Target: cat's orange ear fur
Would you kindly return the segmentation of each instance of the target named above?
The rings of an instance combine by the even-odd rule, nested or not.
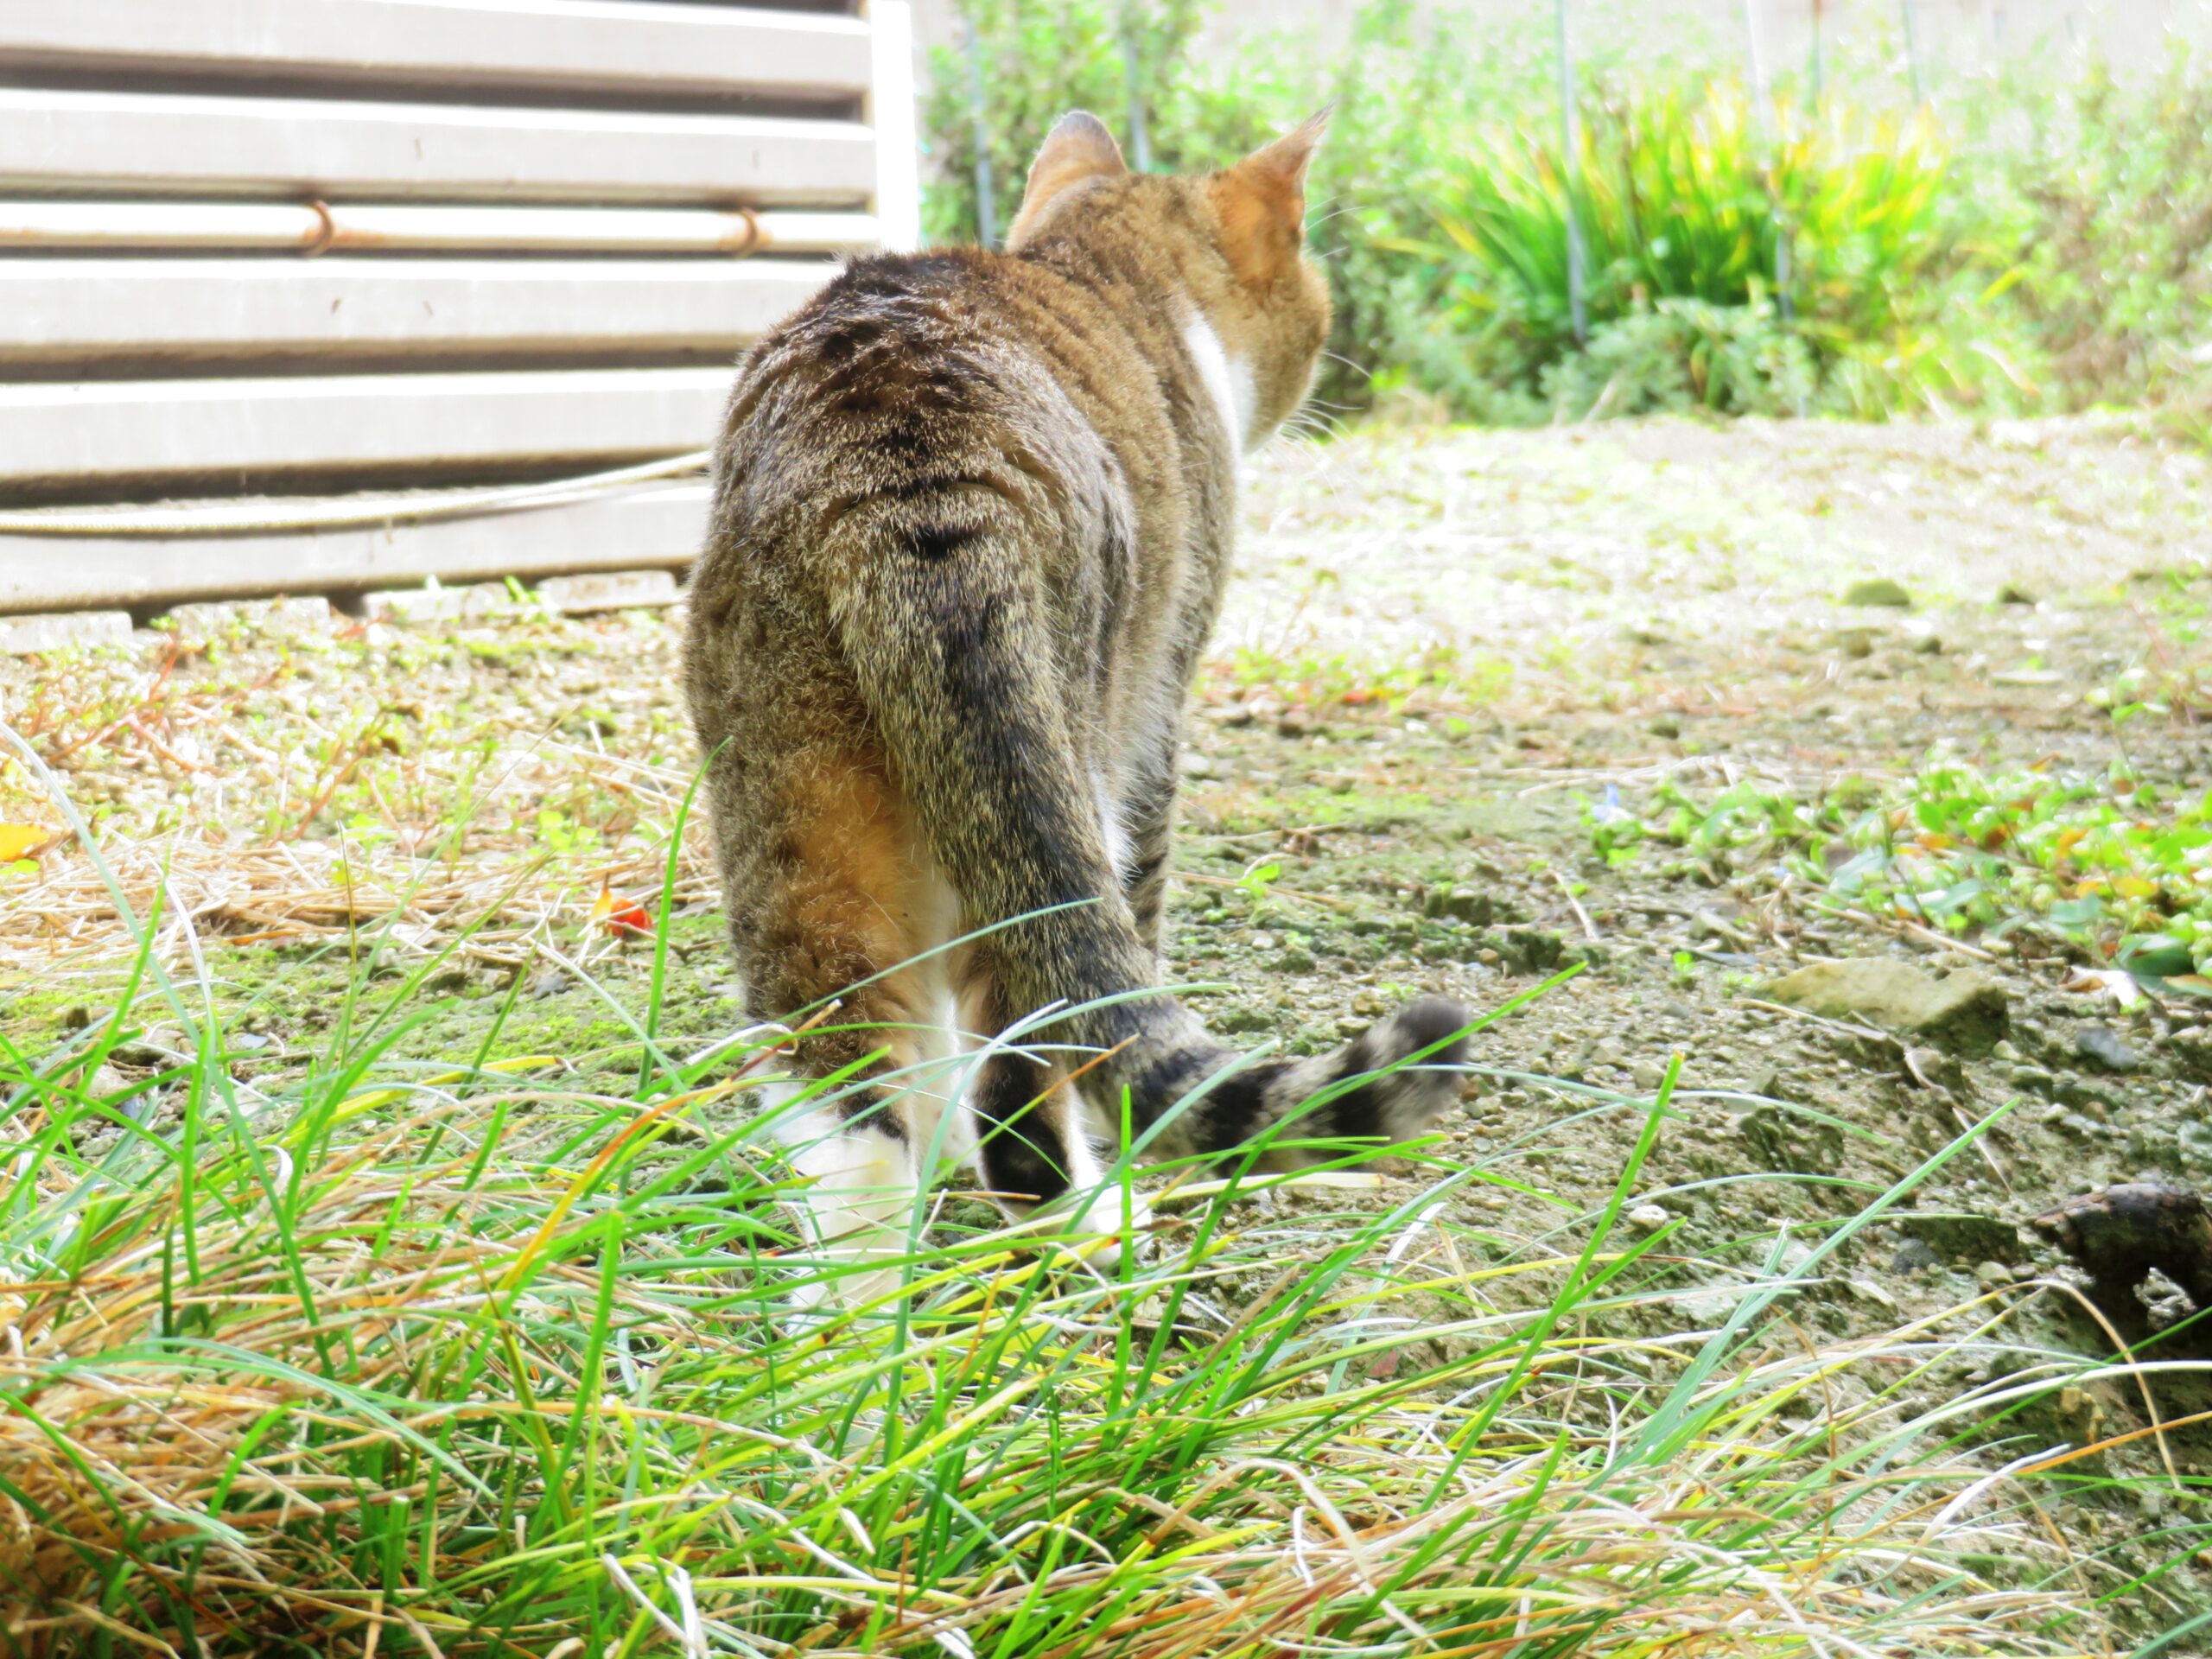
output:
[[[1268,288],[1295,266],[1302,246],[1306,179],[1314,153],[1325,130],[1330,112],[1325,108],[1281,137],[1255,151],[1209,181],[1208,187],[1222,226],[1222,246],[1239,279],[1254,287]]]
[[[1116,142],[1101,120],[1086,111],[1075,111],[1062,117],[1043,143],[1029,170],[1023,200],[1007,236],[1007,247],[1014,250],[1033,232],[1046,207],[1069,190],[1093,180],[1124,177],[1128,169]]]

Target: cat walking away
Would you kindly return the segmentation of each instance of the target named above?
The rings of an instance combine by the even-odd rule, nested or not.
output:
[[[768,1020],[836,1003],[794,1046],[801,1075],[846,1075],[833,1100],[791,1122],[815,1241],[846,1267],[830,1278],[844,1300],[882,1294],[932,1146],[972,1161],[1012,1212],[1099,1185],[1103,1147],[1127,1126],[1141,1135],[1202,1086],[1146,1149],[1161,1158],[1226,1153],[1266,1136],[1272,1166],[1295,1165],[1318,1140],[1392,1145],[1424,1131],[1455,1094],[1465,1014],[1443,999],[1417,1001],[1332,1054],[1303,1058],[1240,1058],[1156,985],[1183,709],[1229,575],[1238,456],[1271,435],[1304,398],[1330,320],[1325,285],[1303,250],[1304,186],[1321,118],[1211,176],[1132,175],[1103,124],[1079,112],[1061,120],[1037,156],[1004,252],[963,249],[859,259],[747,354],[721,435],[710,539],[693,579],[685,690],[709,763],[709,797],[732,936],[753,1016]],[[1134,1221],[1110,1185],[1077,1224],[1110,1235]]]

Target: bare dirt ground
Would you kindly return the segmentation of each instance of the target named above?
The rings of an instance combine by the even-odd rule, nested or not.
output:
[[[1582,970],[1479,1033],[1467,1096],[1437,1154],[1488,1172],[1457,1204],[1501,1256],[1573,1246],[1613,1189],[1666,1068],[1680,1057],[1680,1090],[1630,1203],[1633,1226],[1663,1227],[1690,1288],[1789,1258],[1985,1116],[1999,1120],[1795,1298],[1793,1318],[1825,1332],[1886,1330],[1979,1298],[2004,1339],[1892,1380],[1916,1397],[1996,1398],[2037,1345],[2091,1351],[2111,1341],[2032,1216],[2071,1195],[2133,1179],[2212,1184],[2212,1029],[2188,995],[2121,1002],[2063,950],[1836,912],[1767,849],[1601,857],[1592,824],[1747,780],[1810,801],[1848,779],[1900,778],[1937,754],[2002,767],[2107,768],[2201,792],[2212,779],[2191,702],[2207,659],[2197,622],[2212,603],[2212,463],[2108,423],[1964,428],[1665,422],[1526,433],[1369,433],[1254,464],[1240,572],[1192,722],[1171,970],[1224,1032],[1307,1049],[1426,988],[1491,1010],[1579,963]],[[648,952],[614,920],[646,899],[692,763],[675,703],[669,613],[508,619],[413,632],[353,623],[286,641],[251,627],[181,655],[161,635],[101,658],[0,664],[0,705],[100,828],[116,878],[143,907],[168,880],[160,950],[180,962],[197,948],[245,1036],[239,1075],[275,1079],[312,1056],[365,960],[401,973],[467,923],[477,930],[433,982],[436,1014],[399,1033],[391,1053],[433,1067],[492,1048],[625,1076]],[[2202,1424],[2146,1434],[2084,1461],[2049,1518],[2084,1551],[2155,1578],[2129,1614],[2148,1635],[2212,1603],[2212,1436]],[[64,841],[0,879],[0,1033],[26,1050],[116,996],[130,949],[84,849]],[[1991,976],[1998,1023],[1916,1033],[1778,1006],[1764,988],[1804,963],[1856,957]],[[2212,1406],[2201,1376],[2171,1376],[1960,1421],[2008,1455],[2146,1430]],[[677,881],[670,1022],[703,1046],[738,1018],[705,867],[693,856]],[[0,820],[56,821],[22,767],[0,778]],[[2091,1476],[2164,1467],[2165,1486],[2122,1500]],[[2171,1298],[2123,1314],[2145,1342],[2177,1317]],[[1853,586],[1880,578],[1908,605],[1845,604]],[[2110,713],[2150,683],[2158,706],[2121,727]],[[1681,1300],[1649,1306],[1654,1332],[1683,1318]],[[138,1057],[162,1061],[153,1018]]]

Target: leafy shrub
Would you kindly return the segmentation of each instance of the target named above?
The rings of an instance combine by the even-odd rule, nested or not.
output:
[[[1770,137],[1744,89],[1723,80],[1694,92],[1682,85],[1603,89],[1586,105],[1573,156],[1528,122],[1491,123],[1470,136],[1440,175],[1431,210],[1434,235],[1406,245],[1433,263],[1435,306],[1416,376],[1463,404],[1475,401],[1452,373],[1448,352],[1459,345],[1475,378],[1543,392],[1542,403],[1572,415],[1696,405],[1726,412],[1776,413],[1975,393],[1981,366],[1948,354],[1900,349],[1925,330],[1934,297],[1963,262],[1942,210],[1947,150],[1925,118],[1860,114],[1832,101],[1810,112],[1780,105]],[[1576,353],[1571,323],[1567,205],[1571,199],[1586,253],[1586,302],[1592,329],[1586,356]],[[1887,364],[1897,385],[1869,388],[1866,370]],[[1828,398],[1821,384],[1843,365],[1855,365]]]
[[[2076,86],[1998,77],[1954,89],[1938,117],[1906,108],[1893,61],[1831,77],[1827,98],[1779,97],[1762,121],[1755,99],[1713,67],[1735,49],[1692,39],[1640,40],[1632,13],[1587,45],[1580,137],[1571,166],[1560,151],[1551,46],[1540,16],[1472,27],[1401,0],[1369,0],[1338,49],[1283,35],[1207,57],[1196,49],[1208,0],[969,0],[982,60],[983,137],[998,226],[1010,219],[1033,147],[1065,109],[1084,105],[1125,130],[1135,92],[1158,168],[1192,170],[1223,165],[1326,104],[1335,111],[1312,180],[1310,233],[1338,309],[1319,394],[1339,407],[1405,390],[1480,421],[1522,423],[1694,407],[1725,414],[1842,413],[1872,418],[1902,409],[2075,407],[2114,395],[2212,404],[2212,369],[2199,345],[2212,335],[2212,83],[2179,60],[2146,86],[2095,73]],[[967,56],[940,52],[928,111],[936,168],[925,219],[938,238],[975,235],[978,140]],[[1578,346],[1568,322],[1564,202],[1571,189],[1588,251],[1589,340]]]
[[[1071,107],[1092,109],[1128,143],[1132,71],[1157,168],[1197,172],[1226,165],[1326,105],[1332,110],[1328,138],[1317,156],[1309,186],[1311,245],[1330,275],[1338,314],[1319,391],[1325,401],[1365,403],[1370,373],[1395,359],[1388,348],[1421,304],[1426,274],[1396,245],[1421,225],[1435,165],[1478,106],[1526,94],[1541,76],[1531,54],[1492,48],[1478,54],[1446,22],[1420,23],[1408,0],[1385,0],[1361,8],[1342,59],[1326,63],[1306,39],[1289,36],[1249,44],[1226,59],[1201,62],[1192,48],[1210,0],[971,0],[963,10],[980,43],[985,144],[978,146],[972,69],[964,51],[938,50],[926,116],[934,172],[925,192],[925,225],[932,239],[974,239],[980,225],[976,156],[988,156],[995,224],[1001,234],[1017,208],[1028,162],[1053,122]]]
[[[2024,142],[1997,153],[2004,182],[2020,200],[2011,219],[2023,272],[2017,296],[2046,353],[2060,397],[2071,405],[2124,398],[2211,400],[2212,371],[2200,348],[2212,339],[2212,82],[2178,55],[2147,84],[2125,84],[2100,67],[2070,86],[2014,88]]]
[[[1133,85],[1149,132],[1162,129],[1158,106],[1188,72],[1187,49],[1209,4],[1204,0],[963,0],[962,12],[976,41],[978,63],[962,50],[938,47],[931,54],[931,86],[924,114],[929,151],[938,174],[925,192],[925,230],[932,241],[976,241],[982,227],[976,166],[980,156],[989,162],[994,225],[1001,238],[1018,207],[1029,161],[1054,122],[1070,109],[1087,107],[1127,139]],[[979,82],[982,99],[981,135],[974,100]]]

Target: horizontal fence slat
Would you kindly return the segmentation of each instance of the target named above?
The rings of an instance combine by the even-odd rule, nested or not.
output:
[[[448,582],[515,575],[533,577],[578,571],[679,567],[691,560],[704,540],[709,493],[704,483],[683,483],[529,511],[392,526],[226,539],[103,541],[0,536],[0,613],[157,604],[276,593],[359,590],[412,585],[432,576]]]
[[[713,352],[729,357],[804,302],[837,267],[824,262],[774,260],[524,261],[332,258],[312,260],[270,258],[0,260],[0,371],[10,365],[281,355],[308,359],[432,353],[571,354]]]
[[[0,190],[12,193],[232,195],[264,198],[368,197],[780,206],[866,205],[875,191],[875,136],[859,123],[765,117],[683,115],[141,93],[0,89]]]
[[[747,9],[550,0],[0,0],[0,67],[194,74],[251,73],[488,86],[854,98],[869,86],[868,26],[856,19]]]
[[[752,214],[708,209],[343,204],[334,206],[261,202],[66,201],[32,199],[0,201],[0,250],[139,251],[287,251],[305,252],[415,251],[766,254],[856,251],[878,245],[880,222],[870,213],[771,210]]]
[[[734,375],[726,368],[405,374],[0,385],[0,481],[65,485],[346,467],[393,472],[570,460],[586,463],[677,454],[710,445]]]

